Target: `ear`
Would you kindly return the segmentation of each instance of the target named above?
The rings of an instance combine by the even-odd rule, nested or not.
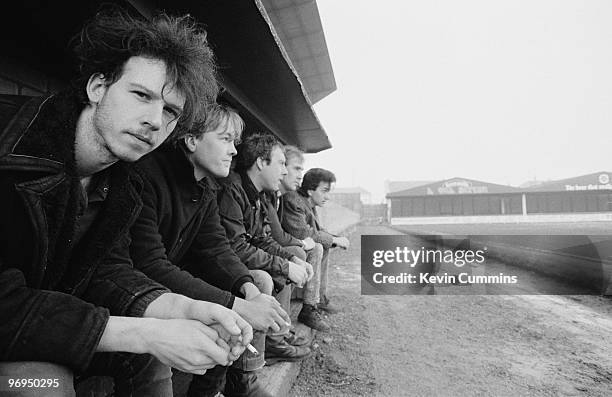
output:
[[[90,103],[99,103],[103,97],[106,92],[107,87],[108,88],[106,80],[103,74],[99,73],[91,75],[86,85],[86,92]]]
[[[196,151],[198,139],[193,135],[186,135],[184,138],[185,146],[190,153],[194,153]]]
[[[259,170],[263,169],[264,165],[264,159],[260,157],[258,157],[256,161],[256,164]]]

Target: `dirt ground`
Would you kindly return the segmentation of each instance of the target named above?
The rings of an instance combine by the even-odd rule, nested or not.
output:
[[[344,309],[339,313],[327,318],[334,329],[328,334],[319,333],[315,340],[315,354],[303,362],[301,372],[289,395],[296,396],[490,396],[612,396],[612,299],[595,296],[529,296],[361,296],[360,291],[360,234],[397,234],[387,227],[359,227],[351,236],[352,247],[347,251],[333,252],[331,259],[330,283],[333,301]]]

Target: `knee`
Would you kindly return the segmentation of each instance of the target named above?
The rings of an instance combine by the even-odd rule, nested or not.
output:
[[[311,251],[312,252],[312,256],[318,259],[319,262],[323,256],[324,250],[322,244],[318,243],[316,243],[314,247]]]
[[[268,295],[271,295],[274,288],[274,284],[272,278],[268,272],[261,270],[249,270],[250,273],[254,280],[254,283],[261,292]]]
[[[292,246],[288,247],[284,247],[288,252],[297,257],[300,259],[305,261],[307,256],[306,252],[301,248],[296,246]]]

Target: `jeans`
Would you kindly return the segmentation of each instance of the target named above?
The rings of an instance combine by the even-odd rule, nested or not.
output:
[[[25,389],[18,392],[11,392],[10,396],[77,396],[81,395],[94,396],[106,396],[114,392],[114,396],[121,397],[135,396],[172,397],[171,371],[169,367],[158,361],[155,357],[145,354],[115,353],[96,353],[85,374],[75,375],[70,369],[57,364],[45,362],[6,362],[0,363],[0,376],[30,379],[58,379],[59,388],[37,388]],[[114,389],[105,390],[91,389],[89,388],[96,383],[84,383],[94,376],[111,376],[114,381]]]
[[[217,392],[224,390],[227,367],[217,366],[207,371],[204,375],[194,375],[188,391],[188,397],[202,396],[201,397],[215,396]],[[265,332],[259,331],[254,331],[253,338],[251,345],[260,353],[254,354],[247,350],[232,364],[232,367],[246,372],[258,370],[264,366]],[[255,284],[262,294],[272,295],[274,285],[271,277],[267,272],[260,270],[249,270]]]

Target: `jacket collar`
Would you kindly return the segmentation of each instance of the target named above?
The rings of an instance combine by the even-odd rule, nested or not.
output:
[[[166,156],[170,159],[170,163],[174,169],[173,175],[183,183],[198,185],[206,189],[207,188],[213,191],[218,191],[220,186],[215,177],[207,171],[203,169],[205,176],[198,181],[195,178],[193,165],[182,148],[168,144],[167,144],[158,149],[159,155]]]
[[[257,200],[261,200],[263,192],[259,192],[246,172],[240,172],[239,174],[242,182],[242,186],[246,193],[249,200],[252,204],[256,204]]]
[[[78,98],[74,91],[69,90],[47,98],[39,107],[32,121],[20,131],[13,131],[18,135],[12,146],[10,156],[16,161],[28,161],[32,166],[32,160],[37,160],[36,165],[54,171],[62,167],[66,173],[72,176],[77,176],[74,148],[77,120],[85,106]]]

